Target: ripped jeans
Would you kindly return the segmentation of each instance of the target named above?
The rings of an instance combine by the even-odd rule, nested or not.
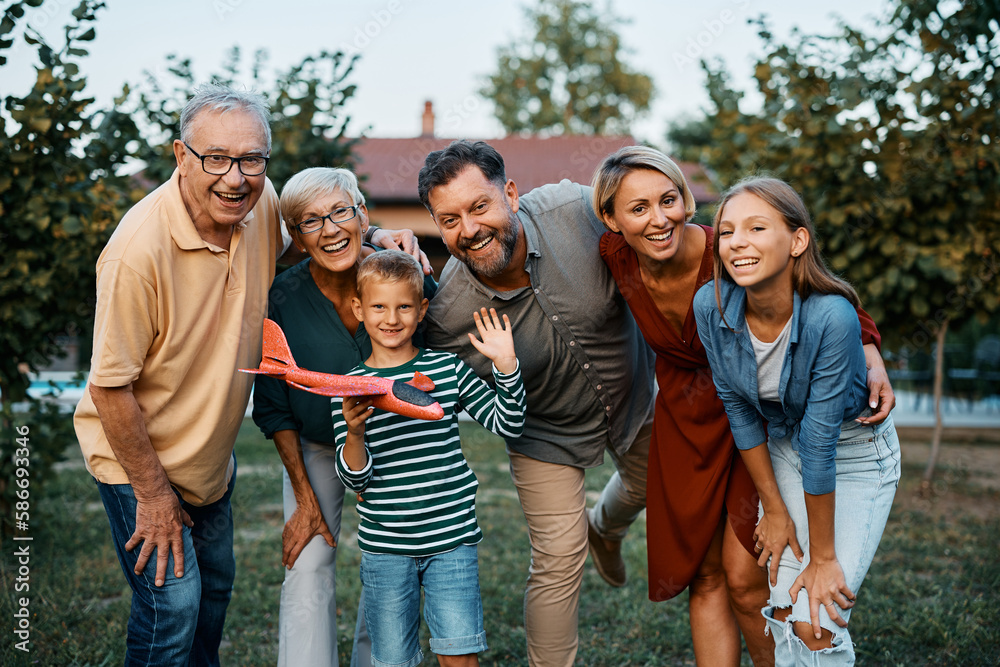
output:
[[[900,477],[900,451],[898,438],[890,416],[879,426],[864,426],[851,421],[843,423],[836,454],[835,551],[849,588],[857,595],[880,542]],[[800,572],[810,561],[808,524],[799,455],[787,439],[770,439],[768,446],[778,487],[796,528],[796,535],[805,555],[803,562],[799,563],[788,546],[782,552],[776,585],[771,587],[769,606],[762,609],[768,630],[775,639],[775,667],[854,665],[855,655],[848,628],[841,628],[833,622],[822,604],[819,611],[820,626],[833,633],[832,647],[812,652],[795,633],[792,626],[793,621],[810,622],[809,598],[804,588],[799,591],[797,602],[793,605],[789,591]],[[772,618],[775,610],[790,607],[792,611],[784,622]],[[848,622],[852,609],[838,609],[842,618]]]

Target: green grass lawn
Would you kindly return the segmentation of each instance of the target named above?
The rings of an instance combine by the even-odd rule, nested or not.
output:
[[[921,466],[908,463],[904,454],[903,480],[886,532],[850,623],[860,665],[997,665],[1000,644],[1000,470],[982,470],[975,457],[939,468],[935,499],[927,501],[915,497]],[[111,545],[106,518],[93,482],[75,454],[32,504],[30,592],[15,593],[14,543],[5,537],[2,564],[3,592],[0,615],[9,626],[0,645],[3,665],[121,665],[130,597]],[[223,663],[230,666],[274,665],[276,661],[279,593],[283,575],[280,563],[281,502],[280,463],[273,446],[246,421],[237,444],[240,472],[235,493],[237,580],[226,626]],[[478,511],[485,538],[480,547],[481,581],[489,650],[480,657],[483,665],[526,665],[521,609],[529,555],[526,527],[509,476],[502,442],[474,425],[462,424],[467,457],[480,480]],[[645,523],[640,518],[625,544],[630,583],[622,589],[610,589],[588,565],[581,602],[579,666],[694,664],[689,631],[686,593],[666,603],[651,604],[646,598]],[[339,639],[342,664],[348,664],[360,585],[357,574],[360,557],[354,540],[357,518],[352,497],[345,507],[338,564]],[[28,595],[32,631],[29,654],[13,649],[15,599]],[[587,488],[592,502],[612,471],[610,463],[587,474]]]

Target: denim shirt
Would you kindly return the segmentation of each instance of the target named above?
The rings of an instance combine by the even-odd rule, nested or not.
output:
[[[724,321],[716,304],[714,282],[704,285],[695,296],[694,307],[699,336],[706,350],[717,391],[724,404],[737,447],[742,450],[750,449],[767,441],[760,416],[768,421],[767,432],[774,438],[790,438],[801,459],[804,491],[816,495],[834,491],[836,446],[842,423],[857,416],[865,409],[868,396],[866,381],[867,374],[857,310],[844,298],[837,295],[815,293],[804,300],[794,293],[790,338],[779,381],[780,403],[759,400],[756,357],[748,335],[745,316],[746,290],[726,280],[720,287]]]

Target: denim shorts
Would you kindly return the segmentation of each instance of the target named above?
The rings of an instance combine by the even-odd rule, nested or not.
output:
[[[424,617],[430,631],[430,648],[433,653],[444,655],[464,655],[487,650],[479,585],[477,546],[464,545],[444,553],[426,557],[419,557],[363,552],[361,563],[365,620],[371,640],[373,667],[412,667],[423,660],[418,637],[421,586],[424,593]]]
[[[849,421],[843,423],[836,448],[835,535],[835,553],[844,573],[847,586],[856,594],[859,605],[864,601],[858,594],[882,536],[900,477],[900,451],[898,438],[890,415],[882,424],[871,426]],[[854,665],[854,652],[848,629],[837,626],[821,604],[819,614],[820,626],[833,633],[832,648],[811,652],[795,634],[790,623],[797,621],[810,622],[809,598],[804,588],[799,591],[796,603],[792,603],[789,591],[799,573],[810,561],[808,524],[799,455],[788,439],[770,439],[767,445],[781,496],[796,527],[796,536],[804,552],[804,560],[800,564],[788,546],[781,555],[776,585],[771,588],[769,606],[762,610],[769,631],[774,633],[776,666],[791,665]],[[784,623],[773,618],[774,609],[791,607],[792,611]],[[844,621],[849,621],[851,609],[837,609]]]

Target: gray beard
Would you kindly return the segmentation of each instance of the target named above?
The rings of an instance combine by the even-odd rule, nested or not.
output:
[[[499,244],[500,252],[495,254],[488,258],[474,258],[465,253],[461,259],[475,274],[489,278],[495,278],[508,268],[514,253],[519,233],[518,222],[515,214],[509,218],[509,224],[505,229],[497,230],[493,242]]]

